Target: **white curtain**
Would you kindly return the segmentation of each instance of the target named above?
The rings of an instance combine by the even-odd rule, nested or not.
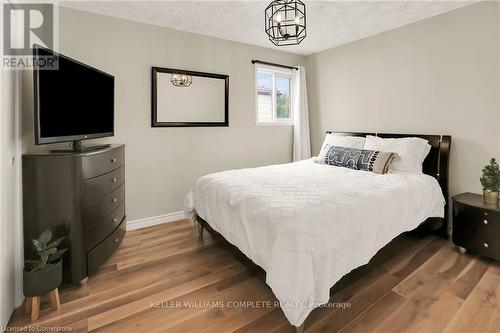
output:
[[[297,161],[310,158],[311,157],[309,128],[308,111],[308,105],[306,85],[306,77],[305,68],[302,66],[298,66],[298,70],[294,70],[293,81],[294,99],[292,104],[293,114],[294,130],[293,153],[293,161]]]

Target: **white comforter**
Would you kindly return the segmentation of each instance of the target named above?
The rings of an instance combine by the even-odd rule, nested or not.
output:
[[[311,159],[295,163],[229,171],[211,174],[201,177],[186,198],[186,212],[195,211],[218,232],[266,271],[266,282],[272,289],[290,323],[296,326],[301,325],[313,308],[328,302],[330,289],[340,278],[354,269],[366,263],[383,247],[399,234],[414,228],[429,217],[444,217],[444,199],[437,180],[427,175],[392,173],[384,175],[314,163]]]

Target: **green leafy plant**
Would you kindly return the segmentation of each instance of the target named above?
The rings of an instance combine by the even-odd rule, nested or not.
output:
[[[482,177],[479,178],[484,189],[490,191],[499,191],[500,187],[500,167],[495,158],[492,158],[489,165],[486,165],[482,170]]]
[[[36,271],[47,271],[56,264],[58,260],[67,250],[66,248],[57,250],[57,248],[62,241],[65,237],[59,238],[51,242],[52,238],[52,234],[50,230],[46,230],[41,233],[38,239],[32,239],[31,241],[35,251],[39,258],[32,260],[25,260],[26,270],[31,272]]]

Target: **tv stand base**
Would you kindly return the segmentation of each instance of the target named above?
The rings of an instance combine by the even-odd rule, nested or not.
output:
[[[111,146],[111,144],[95,145],[88,146],[84,146],[82,140],[75,140],[77,141],[72,141],[71,145],[71,149],[64,149],[50,150],[50,152],[55,153],[63,153],[80,152],[84,152],[102,149],[107,148]]]

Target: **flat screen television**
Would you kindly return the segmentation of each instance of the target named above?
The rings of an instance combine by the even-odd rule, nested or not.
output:
[[[34,81],[35,139],[36,145],[60,142],[73,141],[73,149],[82,148],[81,140],[114,136],[114,76],[43,47],[35,45],[34,50],[35,65],[33,71]],[[57,69],[46,69],[40,66],[35,66],[38,60],[51,58]]]

